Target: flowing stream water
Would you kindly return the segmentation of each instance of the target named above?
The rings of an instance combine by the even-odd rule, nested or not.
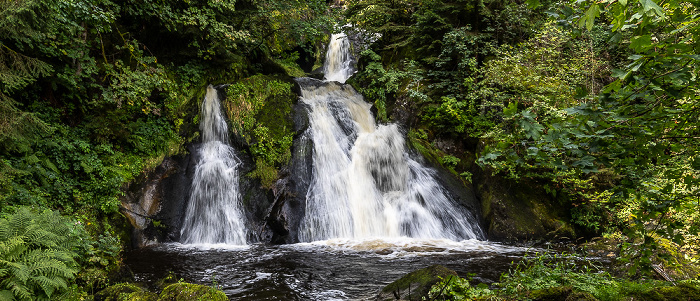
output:
[[[299,225],[299,240],[304,243],[275,246],[258,243],[247,244],[244,215],[241,211],[237,168],[240,163],[228,143],[227,130],[215,89],[210,86],[202,106],[202,135],[201,158],[196,167],[192,191],[181,235],[181,243],[158,245],[131,251],[124,262],[130,267],[138,281],[153,284],[171,272],[185,281],[218,286],[233,300],[371,300],[383,286],[414,270],[435,264],[441,264],[456,271],[461,276],[476,274],[475,281],[492,283],[516,261],[531,250],[486,241],[474,215],[456,202],[439,182],[434,171],[424,166],[406,150],[404,136],[396,124],[376,125],[369,106],[351,86],[342,84],[353,72],[347,37],[339,33],[331,38],[325,66],[326,80],[298,79],[302,92],[301,100],[309,107],[309,128],[307,134],[313,141],[313,176],[306,197],[305,214]]]
[[[246,245],[245,215],[241,213],[241,195],[239,189],[238,167],[241,161],[235,156],[234,150],[228,143],[228,127],[220,107],[218,93],[215,88],[210,85],[207,89],[206,95],[202,104],[201,113],[200,129],[202,134],[201,157],[196,166],[192,186],[192,190],[186,211],[181,233],[181,242],[188,244],[210,244],[215,243],[239,245]]]

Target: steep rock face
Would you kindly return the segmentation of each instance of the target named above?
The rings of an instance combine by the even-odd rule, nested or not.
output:
[[[490,239],[505,241],[525,241],[562,238],[573,238],[575,234],[573,228],[566,222],[564,217],[565,213],[563,209],[556,205],[556,201],[542,189],[540,185],[523,180],[519,183],[494,175],[488,170],[479,169],[473,175],[477,195],[481,202],[482,214],[485,220],[487,233]]]
[[[306,131],[309,125],[308,110],[303,102],[294,105],[294,124],[295,136],[292,148],[292,158],[288,166],[284,168],[282,172],[283,176],[277,183],[274,190],[274,202],[265,219],[266,229],[265,240],[274,244],[293,243],[298,242],[297,230],[305,211],[307,191],[312,179],[312,165],[313,143]]]
[[[179,229],[186,202],[187,193],[191,184],[191,175],[194,164],[192,155],[187,155],[169,158],[165,158],[161,164],[152,171],[145,173],[138,179],[130,184],[124,189],[125,193],[121,200],[120,210],[128,219],[133,227],[132,238],[133,247],[137,248],[165,241],[177,241],[179,234]]]
[[[127,217],[133,227],[132,240],[133,247],[138,248],[162,242],[179,242],[181,228],[190,193],[195,167],[200,157],[199,150],[201,145],[196,143],[188,146],[189,155],[165,158],[161,164],[152,171],[144,174],[141,178],[129,185],[122,200],[121,212]],[[247,226],[249,231],[247,239],[253,242],[260,241],[265,225],[264,219],[272,203],[272,192],[261,187],[259,181],[246,176],[241,176],[240,181],[240,188],[242,192],[244,211],[249,222]],[[254,168],[254,164],[250,158],[241,152],[237,153],[242,162],[240,169],[242,175],[246,174]]]
[[[255,164],[250,156],[243,152],[238,151],[237,154],[242,163],[239,170],[241,175],[239,179],[239,188],[241,192],[243,205],[243,210],[249,223],[247,227],[249,233],[247,239],[250,242],[267,241],[264,236],[265,226],[265,218],[270,207],[272,205],[273,195],[272,191],[263,187],[258,179],[248,176],[255,168]]]

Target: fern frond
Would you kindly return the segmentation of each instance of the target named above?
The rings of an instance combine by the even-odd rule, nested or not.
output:
[[[10,238],[11,234],[11,230],[9,226],[9,222],[5,219],[0,219],[0,241],[4,241]]]
[[[39,276],[37,277],[33,277],[29,286],[33,286],[41,289],[41,290],[49,299],[56,289],[60,287],[58,283],[53,279],[45,276]]]
[[[75,224],[58,213],[48,210],[37,214],[26,208],[21,208],[14,213],[0,220],[0,278],[0,292],[11,292],[13,298],[17,300],[48,300],[68,287],[68,281],[74,279],[78,271],[75,258],[79,256],[75,250],[80,246],[79,238],[80,232],[74,232]]]
[[[59,247],[56,242],[61,240],[61,238],[45,229],[40,225],[36,224],[32,224],[27,227],[24,235],[27,239],[27,244],[39,247],[50,248],[57,248]]]
[[[69,278],[73,277],[77,270],[72,269],[64,263],[52,258],[50,259],[45,259],[39,262],[33,262],[28,264],[31,270],[32,275],[41,276],[57,276]]]
[[[13,236],[18,236],[22,235],[26,232],[26,228],[31,224],[32,220],[32,215],[28,208],[22,208],[19,210],[9,218],[9,226],[11,230],[10,235]]]
[[[0,42],[0,83],[4,84],[4,92],[7,93],[21,88],[33,82],[36,78],[49,75],[52,70],[51,65],[38,59],[30,57],[13,50]]]
[[[24,237],[13,237],[7,240],[0,243],[0,259],[10,261],[17,261],[21,258],[28,248],[24,241]]]
[[[16,299],[23,300],[31,300],[32,295],[27,286],[23,283],[11,278],[12,279],[5,279],[7,280],[2,282],[2,286],[8,289],[12,292]]]

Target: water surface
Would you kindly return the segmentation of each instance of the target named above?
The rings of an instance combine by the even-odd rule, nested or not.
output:
[[[172,270],[177,277],[189,282],[217,286],[224,291],[231,300],[368,300],[375,296],[382,287],[414,270],[436,264],[440,264],[454,270],[464,278],[474,273],[474,281],[489,283],[498,281],[500,274],[508,271],[511,262],[517,262],[527,253],[532,253],[537,250],[475,240],[456,242],[448,240],[424,240],[404,238],[390,239],[373,239],[353,240],[337,239],[308,243],[275,246],[256,244],[247,246],[166,244],[133,251],[126,256],[126,263],[133,271],[138,281],[153,284]]]

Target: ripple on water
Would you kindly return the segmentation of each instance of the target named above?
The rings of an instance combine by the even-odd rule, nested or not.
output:
[[[364,300],[372,297],[386,284],[414,270],[435,264],[440,264],[456,271],[462,276],[474,273],[479,281],[490,283],[498,280],[501,273],[507,271],[511,262],[518,261],[524,254],[543,251],[483,241],[471,240],[460,241],[401,238],[384,239],[371,238],[359,240],[340,239],[276,246],[256,244],[246,246],[165,244],[133,251],[126,255],[126,263],[133,271],[137,280],[152,284],[172,271],[178,277],[190,282],[218,286],[233,300]]]

